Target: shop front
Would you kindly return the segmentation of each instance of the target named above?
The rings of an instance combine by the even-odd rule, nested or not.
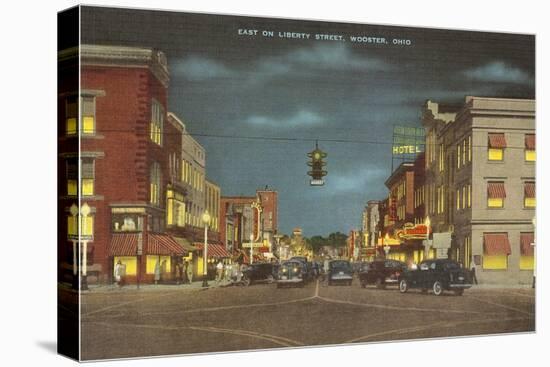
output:
[[[213,280],[216,276],[216,266],[219,261],[222,261],[222,263],[227,264],[231,262],[231,254],[226,250],[224,246],[217,243],[209,243],[207,250],[207,262],[206,260],[207,268],[208,280]],[[197,248],[197,257],[194,265],[196,266],[196,275],[201,278],[203,273],[204,267],[204,257],[203,252],[204,244],[200,243],[196,243],[192,244]]]
[[[175,278],[175,266],[180,264],[182,258],[189,253],[169,235],[150,233],[146,235],[146,242],[143,246],[143,235],[140,233],[118,233],[112,235],[109,251],[112,268],[114,270],[115,264],[120,263],[122,267],[123,283],[135,283],[139,282],[148,283],[163,283],[172,282]]]

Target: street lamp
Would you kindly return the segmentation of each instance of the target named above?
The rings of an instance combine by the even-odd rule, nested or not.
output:
[[[77,249],[78,237],[76,240],[73,238],[70,240],[72,241],[73,249],[73,287],[74,289],[78,289],[78,275],[77,258],[78,254]],[[73,203],[70,208],[70,212],[72,217],[73,217],[73,223],[78,223],[77,218],[77,217],[79,213],[77,205]]]
[[[251,233],[249,238],[250,240],[250,266],[253,262],[253,245],[254,237],[253,233]]]
[[[203,282],[202,287],[208,287],[207,276],[207,264],[208,248],[207,237],[208,227],[211,219],[210,215],[207,210],[203,213],[202,218],[202,220],[204,224],[204,240],[203,261]]]
[[[91,211],[90,206],[86,203],[84,203],[81,208],[80,212],[81,212],[83,220],[81,229],[82,247],[82,271],[81,290],[88,290],[87,279],[87,249],[88,237],[87,239],[88,234],[85,232],[87,228],[87,218]]]
[[[430,218],[428,215],[425,220],[425,224],[427,232],[427,236],[426,241],[427,246],[425,249],[425,257],[428,258],[430,249],[431,249],[430,232],[431,234],[431,223]]]
[[[389,236],[387,232],[386,234],[383,241],[384,242],[384,246],[383,248],[385,253],[385,257],[388,258],[389,250],[390,252],[390,247],[388,243],[389,241]]]

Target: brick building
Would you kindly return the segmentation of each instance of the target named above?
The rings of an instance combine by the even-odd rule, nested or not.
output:
[[[81,272],[91,282],[107,282],[112,280],[114,264],[120,261],[125,267],[125,281],[153,281],[155,269],[160,268],[161,280],[171,280],[174,275],[174,263],[193,258],[192,253],[197,250],[190,242],[202,239],[201,232],[193,229],[203,225],[198,222],[206,204],[204,193],[204,150],[197,153],[196,144],[190,149],[201,157],[192,156],[194,165],[202,164],[202,169],[192,169],[187,152],[189,137],[185,132],[185,125],[174,115],[167,112],[167,92],[169,77],[167,62],[162,52],[146,48],[88,45],[80,45],[81,76],[80,94],[73,83],[59,86],[59,209],[58,214],[60,226],[59,256],[61,267],[60,280],[67,280],[66,270],[75,268],[78,261],[73,248],[86,260]],[[60,64],[72,65],[78,61],[78,48],[59,52]],[[78,218],[81,219],[82,231],[78,233]],[[193,198],[193,205],[189,205],[189,198]]]

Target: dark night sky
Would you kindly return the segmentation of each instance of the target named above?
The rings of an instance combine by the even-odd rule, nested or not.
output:
[[[256,189],[268,185],[279,192],[279,210],[280,232],[289,233],[294,226],[302,227],[306,236],[337,231],[346,232],[360,226],[361,212],[367,200],[383,198],[388,193],[383,183],[390,173],[392,125],[420,126],[420,112],[425,99],[460,104],[466,95],[501,97],[534,98],[535,36],[368,25],[150,11],[84,7],[82,13],[82,43],[152,47],[166,52],[170,69],[169,109],[185,121],[189,132],[197,134],[274,137],[297,139],[292,141],[195,136],[207,151],[207,176],[220,185],[224,196],[253,194]],[[319,142],[320,148],[328,153],[328,174],[325,187],[309,187],[305,154],[315,148],[312,139],[352,140],[364,143]],[[278,38],[278,31],[344,35],[345,41],[322,41]],[[391,43],[380,45],[350,42],[349,35],[383,36]],[[274,38],[242,36],[237,35],[239,28],[275,31]],[[412,46],[391,45],[392,38],[411,39]]]

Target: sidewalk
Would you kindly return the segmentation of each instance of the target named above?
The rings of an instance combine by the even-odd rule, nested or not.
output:
[[[139,289],[138,289],[136,284],[128,284],[121,287],[115,284],[88,285],[89,290],[81,292],[83,293],[99,293],[120,292],[137,291],[141,292],[164,291],[172,290],[191,291],[189,290],[200,291],[206,290],[213,288],[231,286],[231,282],[225,280],[218,283],[216,280],[208,280],[208,287],[203,287],[203,282],[201,280],[192,282],[192,284],[177,284],[173,283],[165,284],[140,284]]]

